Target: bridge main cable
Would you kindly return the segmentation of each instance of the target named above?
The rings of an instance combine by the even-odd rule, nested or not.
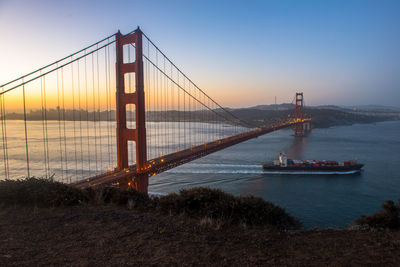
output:
[[[153,42],[145,33],[142,33],[151,44],[167,59],[172,66],[173,66],[191,83],[210,100],[220,108],[245,125],[249,126],[251,128],[256,128],[259,126],[256,126],[244,121],[235,115],[231,112],[227,110],[218,103],[213,99],[198,86],[177,67]],[[154,66],[158,68],[152,61],[147,58]],[[170,78],[176,85],[178,84]],[[178,85],[180,88],[184,90],[183,88]],[[159,71],[161,71],[160,68]]]
[[[221,117],[222,117],[228,121],[234,122],[234,121],[217,112],[202,102],[181,86],[176,82],[167,74],[162,70],[146,56],[144,54],[143,57],[147,59],[153,66],[154,67],[170,80],[173,83],[190,96],[200,104],[212,112]],[[238,119],[239,120],[244,124],[250,126],[250,128],[254,128],[257,126],[254,126],[242,120]],[[219,106],[219,104],[210,98],[210,100],[211,100]],[[202,93],[204,91],[202,91],[198,88]],[[228,113],[233,115],[232,113],[228,112]],[[226,111],[225,108],[224,111]]]

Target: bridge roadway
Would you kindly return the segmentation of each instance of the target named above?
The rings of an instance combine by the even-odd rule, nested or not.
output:
[[[118,185],[124,187],[129,186],[132,184],[131,180],[140,174],[145,174],[152,176],[183,164],[194,160],[215,152],[234,145],[257,137],[268,133],[309,121],[311,119],[304,119],[301,121],[290,121],[277,125],[273,125],[261,127],[233,136],[196,146],[147,161],[147,167],[138,172],[136,169],[136,165],[132,165],[123,170],[117,170],[111,171],[79,181],[69,184],[78,188],[85,188],[106,185]]]

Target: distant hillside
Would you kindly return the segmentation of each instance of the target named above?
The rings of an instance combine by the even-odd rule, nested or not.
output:
[[[391,106],[375,105],[356,105],[354,106],[343,106],[342,108],[350,109],[355,110],[374,111],[396,111],[400,112],[400,107]]]
[[[356,112],[326,108],[310,108],[306,107],[304,110],[304,117],[311,117],[313,126],[317,128],[324,128],[339,125],[351,125],[357,123],[371,123],[390,120],[400,120],[400,113],[370,113]],[[237,109],[233,111],[235,115],[255,125],[263,125],[288,120],[286,119],[294,117],[294,109],[278,110],[263,110],[252,108],[246,109]]]
[[[388,112],[393,111],[400,112],[400,107],[391,106],[375,105],[360,105],[348,106],[328,105],[320,105],[316,106],[306,106],[307,108],[314,109],[329,109],[347,111],[378,111],[376,112],[386,111]],[[291,103],[284,103],[280,104],[260,105],[249,107],[249,109],[268,110],[287,110],[294,109],[295,105]]]
[[[316,107],[304,107],[304,116],[312,118],[313,127],[328,127],[338,125],[349,125],[357,123],[370,123],[391,120],[400,120],[400,111],[358,110],[347,109],[334,106],[320,106]],[[279,105],[262,105],[250,108],[232,109],[225,108],[239,118],[253,125],[261,126],[276,123],[282,122],[294,117],[294,104],[281,104]],[[150,111],[146,112],[146,120],[154,122],[182,121],[203,122],[214,123],[222,119],[216,114],[222,114],[227,115],[220,109],[216,109],[212,111],[193,111],[187,112],[173,110],[167,111]],[[46,114],[47,120],[86,121],[115,121],[115,111],[100,111],[92,112],[73,110],[49,109]],[[31,110],[27,115],[27,120],[43,120],[43,113],[39,110]],[[10,113],[6,115],[8,120],[23,120],[24,116],[20,113]],[[135,121],[135,116],[134,112],[127,111],[127,120]]]
[[[259,105],[252,107],[248,108],[250,109],[265,110],[283,110],[294,109],[295,107],[295,105],[290,103],[282,103],[284,104],[279,104],[263,105]]]
[[[342,107],[334,105],[321,105],[317,106],[308,106],[308,108],[322,109],[326,109],[341,110],[349,110],[349,109]]]

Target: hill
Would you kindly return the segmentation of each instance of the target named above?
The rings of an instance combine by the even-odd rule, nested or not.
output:
[[[133,265],[190,266],[194,265],[237,266],[397,266],[400,261],[400,233],[397,229],[383,230],[387,219],[392,219],[381,212],[369,217],[361,217],[363,224],[378,224],[380,228],[355,227],[341,230],[337,229],[299,229],[296,220],[279,207],[255,197],[236,197],[214,189],[197,188],[155,199],[134,191],[121,191],[115,188],[109,188],[81,191],[62,184],[44,180],[29,179],[24,181],[10,181],[0,182],[0,266],[71,266],[118,266]],[[391,215],[393,206],[389,202],[384,205]],[[239,221],[231,220],[236,217]]]
[[[356,110],[335,106],[324,106],[308,107],[304,107],[304,116],[312,118],[313,127],[322,128],[338,125],[349,125],[357,123],[371,123],[390,120],[400,120],[400,111],[390,110],[377,110],[373,109],[365,110]],[[294,117],[294,104],[281,104],[279,105],[261,105],[249,108],[240,108],[236,109],[226,108],[227,110],[243,120],[258,126],[263,126],[267,124],[278,123]],[[217,119],[222,120],[216,114],[220,113],[226,115],[220,108],[212,111],[179,111],[175,110],[161,111],[146,111],[146,120],[153,122],[169,122],[186,121],[216,123]],[[71,121],[75,120],[90,121],[100,121],[115,120],[115,111],[93,111],[89,112],[82,110],[72,110],[48,109],[46,115],[47,120],[62,120]],[[41,110],[31,110],[27,115],[27,120],[33,121],[42,119],[44,115]],[[11,113],[6,115],[8,120],[23,120],[24,116],[20,113]],[[127,111],[127,119],[133,121],[136,113]]]

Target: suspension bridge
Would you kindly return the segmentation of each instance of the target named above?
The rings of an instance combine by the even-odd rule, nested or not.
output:
[[[295,116],[264,125],[256,125],[238,117],[233,110],[225,108],[214,100],[179,69],[154,43],[147,35],[138,28],[124,36],[118,32],[70,55],[0,86],[1,146],[0,162],[5,180],[27,177],[49,177],[82,188],[104,185],[118,185],[122,187],[133,187],[142,192],[147,192],[149,177],[228,147],[283,128],[294,127],[294,136],[301,136],[310,119],[303,117],[303,93],[296,93]]]

